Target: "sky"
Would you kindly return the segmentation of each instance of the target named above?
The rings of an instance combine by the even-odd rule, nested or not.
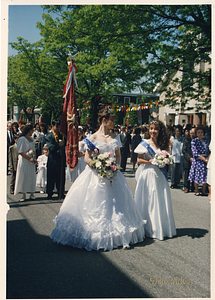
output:
[[[9,18],[8,21],[8,43],[11,42],[17,42],[17,37],[21,37],[27,40],[31,43],[35,42],[43,38],[39,35],[40,31],[36,26],[37,21],[38,22],[42,22],[42,15],[44,12],[40,5],[9,5],[8,10],[8,14]],[[8,45],[8,56],[17,54],[16,50],[12,49],[10,45]]]

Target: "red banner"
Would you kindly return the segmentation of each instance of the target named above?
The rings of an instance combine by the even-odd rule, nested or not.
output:
[[[66,144],[66,160],[70,168],[74,168],[77,165],[78,161],[78,117],[76,100],[75,96],[74,83],[74,78],[75,70],[77,70],[76,66],[74,65],[73,61],[71,61],[68,78],[63,92],[65,98],[62,115],[60,131],[66,138],[67,139]]]

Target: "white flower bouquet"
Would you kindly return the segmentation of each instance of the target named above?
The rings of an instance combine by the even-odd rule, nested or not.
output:
[[[153,158],[152,164],[155,165],[156,165],[160,168],[165,167],[165,165],[168,165],[172,163],[172,158],[173,156],[171,154],[164,150],[158,150],[154,157]]]
[[[113,178],[117,173],[122,168],[116,164],[113,158],[111,157],[112,153],[110,152],[106,152],[102,154],[99,154],[93,158],[92,159],[89,164],[91,166],[94,168],[100,178],[105,178],[110,180],[111,182]]]
[[[28,157],[33,158],[34,156],[34,152],[31,148],[31,150],[29,150],[26,154]]]

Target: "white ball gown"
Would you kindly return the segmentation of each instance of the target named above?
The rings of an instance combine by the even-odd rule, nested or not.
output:
[[[165,237],[173,237],[176,233],[175,225],[172,207],[170,190],[168,182],[165,176],[159,168],[158,166],[150,164],[146,164],[144,165],[140,165],[137,170],[135,175],[137,182],[135,193],[135,201],[139,212],[143,219],[146,220],[145,233],[147,237],[155,238],[161,240]],[[145,155],[144,159],[149,160],[154,156],[149,153],[147,148],[146,149],[141,142],[133,152]],[[151,147],[156,154],[157,149],[151,146]],[[149,145],[148,140],[144,139],[145,142]]]
[[[111,250],[120,246],[127,247],[131,244],[143,241],[144,235],[144,222],[138,212],[130,189],[122,173],[118,172],[112,183],[107,179],[100,179],[95,171],[87,165],[85,169],[75,181],[68,192],[57,216],[54,220],[56,226],[50,236],[55,242],[75,247],[88,249],[88,251],[101,249],[106,250]],[[102,153],[111,151],[113,156],[116,149],[121,145],[117,137],[108,143],[88,138],[99,150],[99,153]]]

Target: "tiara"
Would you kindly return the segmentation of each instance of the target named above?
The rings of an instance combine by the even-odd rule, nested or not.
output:
[[[157,120],[153,120],[149,123],[155,125],[156,126],[160,126],[159,122]]]

